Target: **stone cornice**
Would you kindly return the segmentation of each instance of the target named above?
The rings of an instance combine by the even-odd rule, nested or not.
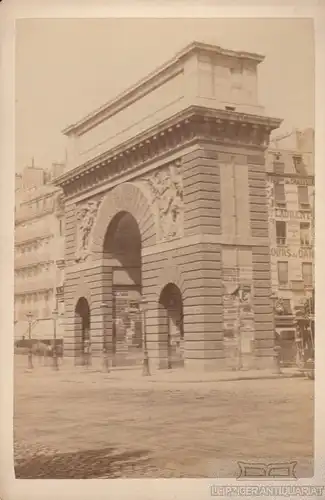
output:
[[[41,261],[38,263],[34,263],[25,265],[21,265],[15,266],[15,271],[19,271],[30,270],[35,269],[35,268],[44,266],[46,264],[53,264],[53,261]]]
[[[214,45],[196,41],[195,41],[186,46],[186,47],[176,54],[176,57],[179,59],[191,53],[191,52],[198,51],[202,53],[207,53],[210,55],[218,55],[243,59],[255,61],[257,63],[261,62],[266,58],[263,55],[251,52],[240,51],[236,51],[229,49],[225,49],[219,46]]]
[[[194,41],[180,51],[171,59],[156,69],[144,78],[110,101],[87,115],[77,122],[65,128],[62,132],[66,135],[81,135],[91,128],[114,115],[122,109],[126,107],[146,94],[151,92],[158,86],[179,72],[183,71],[183,61],[193,53],[207,54],[210,56],[222,56],[250,60],[258,64],[264,60],[264,56],[254,53],[224,49],[219,46]]]
[[[15,237],[15,247],[17,247],[30,244],[35,242],[39,240],[49,240],[53,238],[54,238],[54,233],[47,233],[49,234],[30,236],[25,236],[27,237],[20,239],[16,239]]]
[[[252,149],[264,150],[268,146],[270,133],[281,124],[280,119],[234,112],[226,110],[219,110],[196,106],[191,106],[154,127],[111,150],[100,155],[64,174],[55,180],[55,184],[63,189],[67,197],[80,193],[92,186],[96,186],[103,182],[118,179],[145,164],[191,143],[204,140],[234,147],[246,147]]]
[[[45,287],[36,288],[32,288],[25,290],[21,290],[19,289],[15,290],[14,295],[17,296],[24,296],[33,294],[38,293],[42,293],[46,292],[51,291],[53,290],[53,286],[43,286]]]

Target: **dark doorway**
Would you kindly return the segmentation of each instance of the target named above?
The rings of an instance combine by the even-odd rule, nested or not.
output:
[[[77,364],[82,364],[84,360],[85,347],[86,343],[90,342],[90,309],[88,301],[84,297],[80,297],[78,301],[75,310],[75,359]]]

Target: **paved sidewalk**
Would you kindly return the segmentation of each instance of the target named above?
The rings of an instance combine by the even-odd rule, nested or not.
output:
[[[73,360],[65,359],[59,367],[59,372],[55,371],[51,366],[47,366],[39,365],[36,359],[34,363],[34,369],[31,375],[38,378],[42,374],[49,376],[53,375],[67,381],[79,380],[85,377],[89,378],[95,381],[105,380],[124,385],[141,385],[155,384],[159,385],[172,384],[190,384],[239,381],[244,380],[261,380],[291,378],[301,377],[302,375],[297,368],[282,368],[280,374],[272,370],[249,370],[231,371],[195,372],[180,368],[167,370],[152,370],[150,376],[143,376],[142,371],[142,366],[128,367],[117,367],[111,368],[109,372],[104,372],[102,363],[100,359],[93,360],[92,365],[88,367],[84,366],[74,366]],[[23,370],[28,372],[24,365],[24,360],[20,359],[16,365],[19,371]]]
[[[149,376],[143,376],[141,367],[125,369],[114,368],[108,373],[103,373],[101,369],[88,368],[88,372],[98,373],[102,373],[107,377],[111,376],[115,379],[126,380],[136,379],[145,380],[150,383],[162,382],[179,383],[200,383],[216,381],[237,381],[244,380],[267,379],[275,379],[301,377],[301,373],[296,369],[283,369],[281,374],[275,373],[270,370],[253,370],[231,371],[201,372],[190,372],[184,369],[175,369],[155,371]],[[81,370],[87,372],[87,367]]]

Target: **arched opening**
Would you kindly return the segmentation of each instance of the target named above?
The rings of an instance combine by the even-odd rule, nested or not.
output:
[[[86,298],[82,297],[78,299],[75,309],[75,358],[76,364],[82,364],[84,361],[84,356],[86,345],[90,340],[90,309],[89,304]]]
[[[103,252],[105,259],[111,260],[113,273],[112,308],[112,332],[111,349],[113,365],[128,365],[140,363],[142,359],[142,332],[141,317],[139,309],[139,304],[141,297],[142,280],[141,271],[141,236],[138,224],[135,218],[128,212],[123,211],[117,214],[110,223],[105,236]]]
[[[174,283],[169,283],[164,288],[161,293],[159,301],[159,355],[162,367],[171,368],[184,366],[184,333],[183,310],[183,303],[180,289]]]

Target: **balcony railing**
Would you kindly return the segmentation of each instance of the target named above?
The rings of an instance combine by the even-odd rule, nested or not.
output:
[[[35,252],[30,252],[30,253],[22,255],[15,257],[15,269],[20,269],[22,268],[35,266],[39,264],[48,263],[54,262],[53,261],[53,257],[51,253],[52,252],[43,252],[39,253]]]
[[[290,289],[290,284],[287,280],[287,282],[279,282],[279,289],[284,290]]]
[[[48,206],[50,207],[42,208],[35,208],[33,207],[29,209],[24,208],[20,209],[17,210],[15,214],[15,221],[16,223],[20,223],[38,217],[42,217],[49,214],[54,212],[54,206]]]
[[[30,278],[23,280],[15,280],[15,295],[20,295],[24,294],[37,292],[42,291],[53,290],[54,282],[54,278],[50,276],[44,277],[44,274],[34,279]]]

